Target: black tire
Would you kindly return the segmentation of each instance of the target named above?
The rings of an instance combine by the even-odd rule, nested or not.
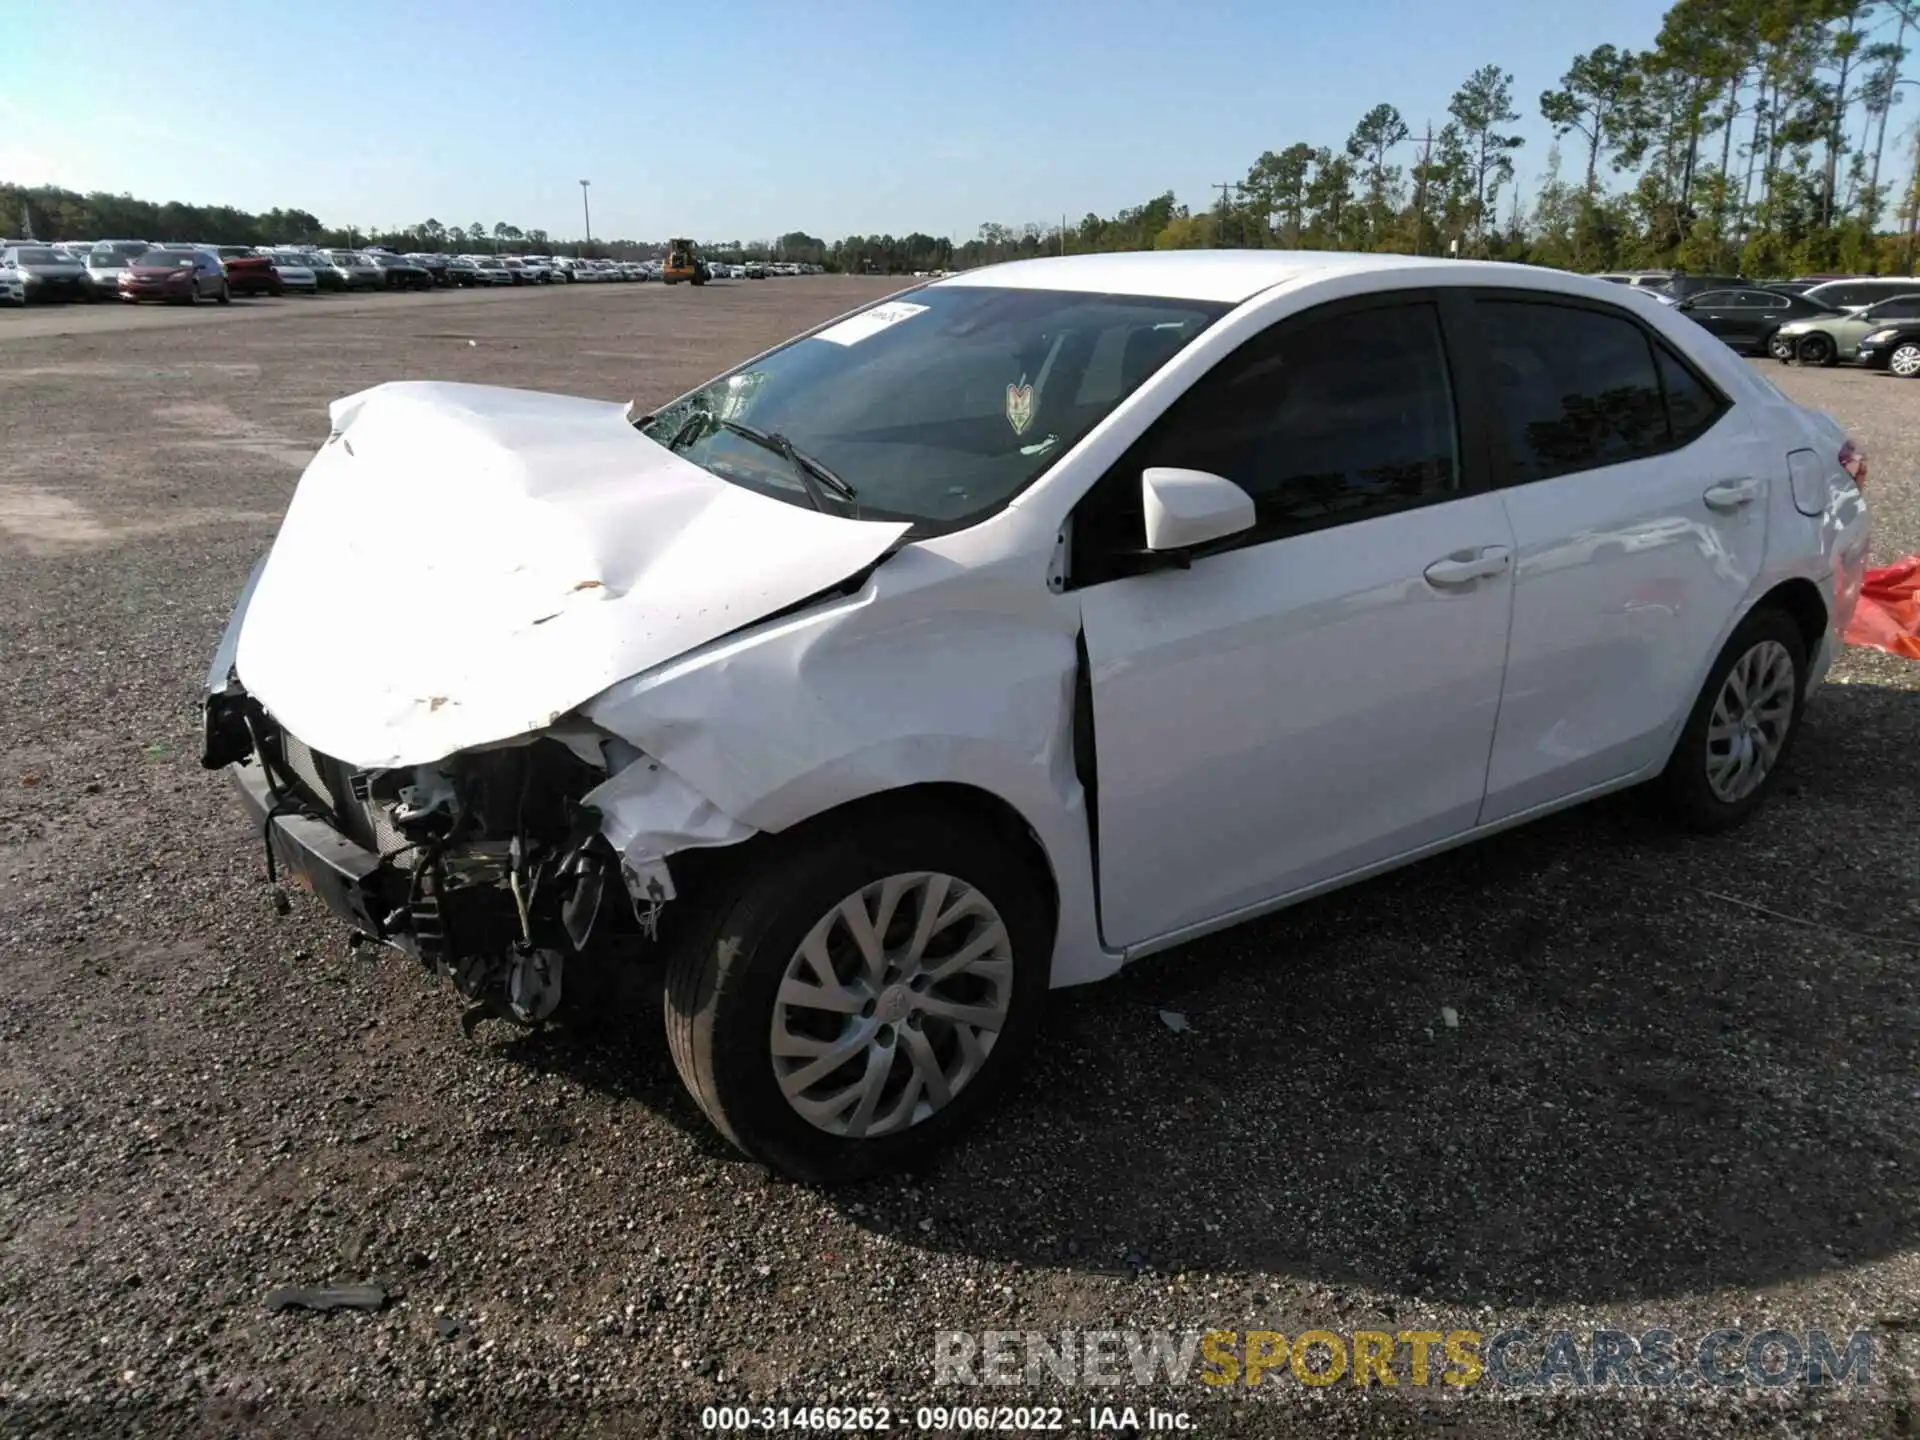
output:
[[[227,305],[231,303],[232,297],[230,286],[227,282],[223,282],[216,298],[218,304]]]
[[[1920,378],[1920,343],[1913,341],[1902,341],[1887,354],[1886,369],[1898,378],[1911,379]]]
[[[1713,665],[1655,789],[1669,815],[1685,827],[1703,833],[1716,833],[1743,822],[1770,792],[1788,761],[1799,733],[1806,696],[1807,672],[1806,644],[1796,621],[1782,609],[1767,604],[1749,614],[1736,628]],[[1716,794],[1708,778],[1708,732],[1716,703],[1734,665],[1756,648],[1771,641],[1783,647],[1792,666],[1792,699],[1786,731],[1777,756],[1756,787],[1738,799],[1729,801]]]
[[[1774,332],[1766,336],[1760,348],[1762,352],[1783,363],[1790,361],[1794,358],[1794,344],[1791,337],[1784,337]]]
[[[1803,363],[1825,367],[1834,365],[1838,357],[1837,347],[1831,337],[1816,333],[1803,337],[1797,345],[1796,358]]]
[[[945,812],[890,810],[828,828],[833,820],[767,841],[741,861],[671,939],[664,994],[667,1037],[676,1068],[692,1097],[720,1132],[745,1154],[793,1178],[825,1185],[850,1181],[903,1165],[948,1140],[992,1101],[1030,1046],[1045,1004],[1054,933],[1051,907],[1039,881],[1021,864],[1018,848],[981,821]],[[771,1032],[785,971],[811,929],[845,899],[885,877],[911,872],[937,872],[963,881],[990,900],[1006,928],[1012,962],[1006,1019],[976,1075],[929,1117],[878,1137],[853,1139],[819,1128],[796,1112],[780,1090],[774,1067]]]

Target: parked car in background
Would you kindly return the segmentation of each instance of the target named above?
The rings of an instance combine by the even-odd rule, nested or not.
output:
[[[752,261],[745,265],[745,276],[749,279],[764,279],[768,277],[768,269],[764,262]]]
[[[517,283],[514,273],[501,258],[490,256],[469,257],[477,269],[479,282],[484,285],[501,286],[510,286]]]
[[[226,272],[231,293],[237,295],[264,295],[278,296],[284,293],[284,283],[270,258],[252,247],[232,246],[205,247],[219,258]]]
[[[25,307],[27,300],[27,289],[24,275],[6,257],[4,252],[0,252],[0,303]]]
[[[433,285],[443,287],[452,283],[448,270],[449,260],[446,255],[433,252],[410,252],[403,258],[427,271]]]
[[[1771,354],[1780,361],[1794,358],[1794,339],[1779,333],[1784,325],[1832,317],[1842,313],[1817,300],[1768,288],[1745,288],[1700,292],[1677,302],[1679,310],[1736,350],[1750,354]]]
[[[557,274],[548,257],[525,256],[520,258],[521,272],[529,279],[538,284],[550,284],[556,282]]]
[[[1910,280],[1906,284],[1915,287],[1912,293],[1887,298],[1858,310],[1842,309],[1804,320],[1793,321],[1779,327],[1774,344],[1782,349],[1791,345],[1790,358],[1805,364],[1827,366],[1843,361],[1855,362],[1860,343],[1871,333],[1894,321],[1920,317],[1920,281]],[[1814,291],[1800,298],[1811,299]]]
[[[367,252],[365,258],[381,273],[383,286],[391,290],[430,290],[434,284],[432,275],[426,268],[406,258],[387,251]]]
[[[319,252],[308,247],[298,246],[278,246],[267,252],[276,264],[283,259],[296,268],[304,267],[312,273],[318,291],[339,291],[347,288],[345,277],[335,269],[331,261]]]
[[[1913,277],[1855,277],[1819,283],[1808,288],[1803,294],[1840,310],[1859,311],[1883,300],[1920,291],[1920,280]]]
[[[1903,379],[1920,378],[1920,316],[1884,316],[1858,343],[1853,359],[1867,368],[1887,371]],[[1900,300],[1887,303],[1900,308]]]
[[[447,258],[445,270],[447,285],[459,288],[470,288],[487,283],[482,277],[476,262],[466,257],[456,256]]]
[[[226,305],[231,299],[229,279],[220,259],[209,250],[186,247],[156,247],[132,258],[119,281],[119,297],[131,303],[149,299],[190,305],[209,298]]]
[[[85,264],[51,245],[25,243],[8,246],[0,255],[22,277],[29,302],[60,300],[94,300],[96,296]]]
[[[103,247],[97,247],[88,253],[85,262],[89,282],[97,298],[105,299],[117,296],[119,280],[130,262],[146,249],[143,245],[142,250],[131,254]]]
[[[385,273],[371,258],[362,252],[351,250],[330,249],[321,253],[343,281],[342,288],[349,290],[363,289],[376,290],[385,288],[387,284]]]
[[[272,267],[286,292],[310,295],[317,294],[319,287],[318,277],[313,267],[302,259],[285,253],[269,252],[263,256]]]

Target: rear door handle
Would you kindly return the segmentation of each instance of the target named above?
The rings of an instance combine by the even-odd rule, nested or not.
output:
[[[1749,504],[1759,497],[1761,489],[1758,479],[1748,479],[1721,482],[1709,487],[1704,493],[1703,498],[1708,507],[1718,511],[1730,512]]]
[[[1483,579],[1493,578],[1505,572],[1511,563],[1511,550],[1503,546],[1489,546],[1475,550],[1456,552],[1427,566],[1423,573],[1430,584],[1443,588],[1459,588]]]

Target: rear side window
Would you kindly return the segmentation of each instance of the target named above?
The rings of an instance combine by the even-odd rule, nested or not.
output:
[[[1684,446],[1710,429],[1723,411],[1722,401],[1665,347],[1656,342],[1653,346],[1665,400],[1673,447]]]
[[[1625,317],[1553,303],[1481,300],[1476,307],[1487,352],[1491,398],[1506,441],[1510,483],[1524,483],[1640,459],[1689,443],[1711,427],[1725,408],[1719,396],[1670,351]]]
[[[1522,483],[1639,458],[1667,448],[1669,437],[1658,372],[1645,333],[1626,319],[1552,303],[1483,301],[1477,306],[1489,359],[1492,398],[1506,435],[1511,481]]]

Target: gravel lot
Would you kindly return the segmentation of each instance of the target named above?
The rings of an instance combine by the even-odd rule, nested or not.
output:
[[[1223,1397],[1197,1385],[1092,1398],[1189,1410],[1198,1434],[1909,1434],[1920,1345],[1920,873],[1910,818],[1920,806],[1920,666],[1855,650],[1811,707],[1786,794],[1732,838],[1675,838],[1624,796],[1148,962],[1107,986],[1056,995],[1043,1054],[993,1122],[928,1172],[829,1195],[773,1181],[720,1146],[684,1098],[651,1015],[592,1034],[459,1028],[460,1000],[402,957],[348,951],[345,930],[302,894],[284,919],[268,905],[259,841],[197,758],[197,687],[238,585],[269,538],[334,397],[385,379],[435,376],[658,401],[789,332],[884,294],[886,283],[829,277],[668,289],[657,285],[238,304],[188,315],[94,307],[0,315],[0,1128],[0,1431],[134,1433],[690,1435],[702,1404],[1030,1401],[1046,1394],[933,1386],[934,1330],[1122,1328],[1336,1329],[1873,1329],[1877,1381],[1862,1398],[1750,1389],[1673,1401],[1561,1395],[1527,1400],[1277,1385]],[[1788,393],[1838,413],[1870,451],[1878,561],[1920,549],[1920,384],[1769,367]],[[398,1295],[381,1313],[268,1314],[272,1288],[382,1278]]]

